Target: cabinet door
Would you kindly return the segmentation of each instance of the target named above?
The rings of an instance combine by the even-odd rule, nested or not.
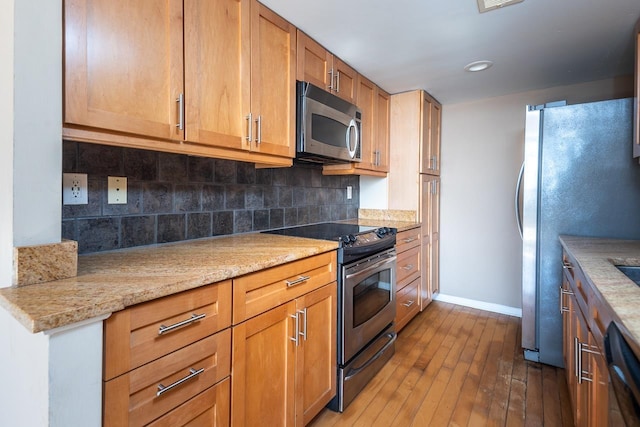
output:
[[[232,377],[231,424],[239,426],[292,426],[294,422],[295,384],[296,344],[293,340],[297,334],[295,317],[296,309],[295,302],[289,302],[248,320],[232,328],[233,353],[232,358]]]
[[[337,302],[337,286],[335,282],[297,299],[297,308],[300,319],[300,344],[298,348],[296,374],[296,426],[302,426],[308,424],[325,406],[336,395],[336,378],[337,366],[336,362],[337,348],[336,324]]]
[[[64,124],[102,129],[164,139],[183,140],[183,133],[177,126],[179,113],[178,100],[183,90],[183,29],[181,0],[171,0],[163,2],[133,2],[122,0],[66,0],[64,4],[65,33],[64,96]]]
[[[589,338],[591,362],[591,375],[592,381],[590,384],[590,395],[589,399],[590,405],[590,416],[589,414],[590,425],[596,427],[603,427],[609,425],[609,374],[606,359],[595,344],[596,342],[591,332]]]
[[[432,100],[431,107],[431,124],[430,129],[431,131],[429,140],[430,148],[430,152],[432,160],[432,173],[438,175],[440,174],[441,158],[440,154],[441,148],[441,117],[442,113],[440,104]]]
[[[186,139],[191,142],[236,149],[249,149],[249,143],[245,138],[247,131],[246,113],[250,108],[250,2],[243,0],[189,0],[184,3],[184,43]]]
[[[426,292],[432,295],[439,292],[439,244],[440,206],[440,181],[439,177],[428,175],[422,175],[421,208],[421,220],[423,232],[423,239],[428,240],[428,254],[426,254],[426,268],[423,273],[428,279],[422,284],[429,289]]]
[[[252,150],[267,154],[289,157],[295,157],[295,104],[296,34],[294,26],[255,0],[251,1],[251,92],[252,136],[253,141]]]
[[[361,131],[361,155],[362,161],[357,166],[358,168],[369,169],[375,169],[377,157],[376,137],[376,121],[374,116],[375,112],[376,96],[375,98],[376,86],[372,82],[365,78],[361,77],[358,84],[358,106],[362,112]]]
[[[432,102],[430,97],[426,93],[422,92],[421,122],[420,137],[420,173],[431,173],[432,167],[431,149],[430,145],[431,127],[431,108]]]
[[[421,164],[420,169],[421,173],[425,173],[439,175],[440,171],[440,149],[441,111],[441,105],[426,93],[423,93],[421,141]]]
[[[390,98],[389,94],[377,87],[375,109],[375,135],[377,155],[376,169],[380,171],[387,172],[389,171],[389,143],[390,121]]]
[[[356,71],[341,60],[335,56],[333,58],[333,76],[334,80],[333,89],[333,93],[345,100],[349,102],[357,105],[357,95],[358,83],[357,85],[358,75]]]
[[[297,80],[306,81],[326,90],[330,90],[331,81],[332,54],[319,44],[304,33],[299,30],[297,32]]]

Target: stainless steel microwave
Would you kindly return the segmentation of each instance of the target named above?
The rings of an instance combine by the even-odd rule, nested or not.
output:
[[[297,85],[297,126],[296,159],[325,164],[361,161],[361,111],[354,105],[310,83],[299,81]]]

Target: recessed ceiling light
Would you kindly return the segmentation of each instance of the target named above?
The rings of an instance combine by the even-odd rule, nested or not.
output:
[[[525,0],[477,0],[478,4],[479,12],[481,13],[499,8],[524,1]]]
[[[493,62],[488,60],[482,60],[478,61],[475,61],[468,64],[464,67],[464,70],[470,72],[474,72],[483,71],[489,68],[493,65]]]

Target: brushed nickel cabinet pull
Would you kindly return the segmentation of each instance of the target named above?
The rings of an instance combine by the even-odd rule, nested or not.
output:
[[[416,301],[412,300],[408,300],[410,301],[407,301],[407,303],[403,303],[402,305],[408,308],[409,307],[411,307],[414,303]]]
[[[409,243],[414,241],[418,238],[412,237],[410,238],[406,238],[402,240],[406,243]]]
[[[307,339],[307,309],[306,306],[303,310],[299,310],[298,313],[304,316],[304,318],[302,326],[302,331],[299,332],[299,335],[303,337],[304,341],[308,340]]]
[[[333,69],[331,69],[328,73],[330,77],[329,78],[329,84],[328,88],[329,92],[333,91],[334,90],[333,83],[334,76],[333,75]]]
[[[293,337],[289,337],[290,339],[291,340],[295,342],[296,347],[299,346],[299,312],[295,312],[297,313],[289,316],[295,320],[295,326],[294,335]]]
[[[261,115],[258,115],[258,117],[255,122],[256,122],[257,132],[257,137],[255,141],[258,144],[262,143],[261,142]]]
[[[402,267],[403,269],[408,271],[413,269],[414,267],[414,265],[413,264],[409,264],[407,265]]]
[[[249,113],[245,118],[247,121],[247,128],[248,126],[246,140],[250,143],[252,140],[252,124],[253,126],[252,117],[252,113]]]
[[[287,287],[291,287],[299,284],[309,280],[310,278],[310,276],[299,276],[299,278],[295,280],[291,281],[286,280]]]
[[[178,124],[175,126],[180,130],[184,130],[184,94],[180,93],[178,99],[177,97],[176,101],[178,104]]]
[[[192,314],[190,318],[168,326],[160,325],[158,332],[158,336],[166,333],[171,332],[181,327],[192,323],[200,320],[206,317],[205,313],[201,314]]]
[[[158,384],[158,390],[155,397],[158,397],[174,388],[195,377],[203,373],[205,369],[203,368],[197,370],[190,368],[189,370],[190,374],[180,379],[166,387],[161,384]]]

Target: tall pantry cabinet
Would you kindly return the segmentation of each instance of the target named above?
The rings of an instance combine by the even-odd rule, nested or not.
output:
[[[440,171],[441,167],[440,154],[441,104],[426,92],[419,90],[392,95],[390,110],[391,117],[390,134],[391,146],[389,182],[389,209],[412,210],[417,212],[418,218],[422,225],[422,244],[421,248],[422,276],[420,299],[420,307],[422,311],[430,302],[434,294],[439,292]]]

